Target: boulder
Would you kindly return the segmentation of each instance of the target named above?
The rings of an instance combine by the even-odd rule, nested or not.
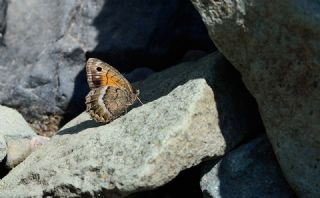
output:
[[[219,1],[191,0],[201,15],[216,46],[241,73],[246,85],[257,101],[267,133],[285,176],[289,183],[300,197],[320,197],[320,110],[320,83],[319,79],[320,67],[319,55],[320,51],[320,2],[311,0],[303,1],[294,0],[272,1],[274,2],[257,0],[246,1],[242,0],[236,1],[225,0]]]
[[[182,63],[150,76],[146,80],[133,84],[140,89],[140,100],[144,103],[157,99],[168,94],[176,87],[185,83],[191,79],[195,79],[204,78],[208,84],[212,87],[217,105],[217,109],[219,114],[219,125],[227,142],[227,150],[230,150],[240,142],[248,137],[255,135],[260,131],[263,131],[263,127],[255,101],[243,85],[239,74],[220,53],[212,53],[195,62],[190,62]]]
[[[199,163],[202,158],[224,154],[225,146],[223,137],[219,130],[213,92],[203,79],[191,81],[182,86],[178,87],[168,95],[130,111],[129,113],[107,125],[97,125],[85,112],[69,123],[60,131],[61,135],[53,137],[46,145],[33,153],[21,164],[10,172],[8,176],[3,179],[0,188],[2,195],[15,196],[23,195],[32,196],[67,196],[85,195],[122,196],[138,190],[154,188],[171,180],[183,169]],[[24,192],[30,188],[36,189],[32,192]]]
[[[261,136],[250,142],[237,148],[225,156],[217,163],[213,161],[207,163],[204,169],[204,173],[201,179],[200,185],[204,196],[206,198],[212,197],[217,198],[236,197],[243,198],[249,197],[270,198],[276,197],[289,198],[295,197],[295,196],[284,178],[274,155],[270,144],[265,136]]]
[[[0,45],[1,45],[3,37],[5,31],[6,23],[6,18],[7,4],[8,4],[7,0],[0,0]]]
[[[225,60],[220,54],[216,53],[206,57],[196,62],[190,62],[178,65],[162,72],[153,74],[146,80],[138,84],[141,91],[141,98],[145,104],[137,106],[123,116],[104,126],[92,121],[87,113],[83,113],[63,127],[49,142],[34,152],[24,161],[11,171],[0,183],[1,196],[56,196],[60,197],[79,196],[92,196],[121,197],[139,191],[153,189],[162,185],[175,178],[180,171],[200,163],[203,159],[220,157],[248,136],[253,135],[253,131],[257,131],[255,114],[250,111],[250,99],[241,83],[239,75]]]
[[[0,47],[0,103],[17,109],[30,121],[37,119],[47,119],[42,116],[59,114],[71,117],[80,114],[84,109],[84,98],[88,91],[84,68],[86,57],[98,57],[117,67],[122,72],[128,72],[138,67],[144,67],[152,65],[158,70],[179,60],[188,49],[200,49],[208,52],[214,48],[209,38],[199,15],[189,1],[168,0],[123,2],[113,0],[77,1],[73,0],[67,1],[59,0],[46,2],[39,0],[22,1],[12,0],[8,7],[6,32],[4,36],[4,45]],[[3,24],[1,17],[2,9],[1,4],[6,1],[0,0],[0,24]],[[135,79],[142,79],[138,75]]]

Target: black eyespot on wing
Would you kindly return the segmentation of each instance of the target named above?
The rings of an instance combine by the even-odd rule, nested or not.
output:
[[[101,67],[97,67],[96,69],[99,73],[100,71],[101,73],[102,69]]]

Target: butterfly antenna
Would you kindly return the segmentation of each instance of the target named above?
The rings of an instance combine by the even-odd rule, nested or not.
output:
[[[144,103],[143,104],[138,96],[137,99],[141,104],[141,105],[145,104]]]

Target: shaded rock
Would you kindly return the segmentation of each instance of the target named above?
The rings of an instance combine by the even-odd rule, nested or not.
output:
[[[191,81],[182,86],[178,87],[168,95],[133,110],[124,116],[107,125],[98,126],[85,112],[66,125],[61,131],[62,135],[53,137],[46,145],[32,154],[21,164],[10,172],[8,176],[4,178],[0,184],[0,189],[5,196],[15,195],[34,196],[73,196],[77,195],[117,197],[139,190],[154,188],[163,184],[174,178],[181,170],[199,163],[202,158],[223,154],[225,149],[224,139],[218,126],[218,119],[212,91],[203,79]],[[33,192],[24,190],[34,188]]]
[[[6,22],[6,16],[7,4],[7,0],[0,0],[0,45],[2,42],[3,36],[5,32]]]
[[[19,114],[16,110],[3,106],[0,105],[0,134],[4,136],[7,139],[17,139],[30,138],[36,135],[36,133],[35,133],[24,119],[21,114]]]
[[[148,103],[132,110],[125,115],[106,125],[100,125],[91,120],[88,114],[84,113],[77,117],[62,128],[58,135],[54,136],[47,144],[31,154],[27,159],[14,169],[0,182],[0,189],[2,195],[13,196],[95,196],[120,197],[134,192],[156,188],[170,181],[181,171],[199,163],[205,158],[222,156],[252,132],[257,130],[257,125],[253,123],[258,120],[250,110],[250,99],[241,84],[239,75],[223,58],[220,54],[216,53],[206,57],[197,62],[181,64],[160,73],[155,73],[143,82],[139,83],[141,91],[141,99]],[[207,82],[213,87],[213,93]],[[241,104],[237,102],[240,98]],[[34,189],[31,193],[30,188]]]
[[[8,145],[6,162],[6,166],[9,168],[13,168],[26,159],[26,157],[30,155],[31,153],[32,152],[36,150],[41,146],[46,143],[49,139],[49,138],[41,136],[35,136],[30,139],[26,138],[22,139],[16,139],[8,140],[7,145]]]
[[[0,136],[0,162],[2,162],[2,160],[6,157],[7,153],[7,146],[5,138],[1,133]]]
[[[320,1],[291,1],[287,0],[270,2],[266,1],[218,1],[192,0],[207,26],[210,35],[218,48],[232,63],[241,73],[245,83],[258,102],[260,111],[271,143],[284,174],[292,188],[302,197],[320,197],[320,157],[320,94],[319,83],[320,63],[319,59],[320,49]]]
[[[206,164],[205,173],[201,179],[201,188],[204,194],[204,197],[226,198],[235,196],[240,198],[253,197],[269,198],[278,197],[295,197],[295,196],[283,176],[279,166],[273,153],[272,148],[265,136],[262,136],[234,150],[221,159],[219,162],[212,165]]]
[[[88,91],[84,68],[86,57],[94,56],[102,59],[115,66],[123,72],[129,72],[137,66],[147,66],[154,65],[158,70],[179,60],[188,49],[199,49],[210,52],[214,47],[208,36],[200,17],[189,1],[168,1],[159,0],[151,2],[142,0],[131,2],[120,2],[115,0],[75,1],[64,1],[60,0],[47,2],[39,0],[31,0],[29,1],[10,1],[7,14],[7,27],[5,37],[5,46],[0,46],[0,104],[17,108],[29,120],[38,119],[45,115],[66,114],[72,116],[76,115],[84,110],[84,98]]]
[[[152,75],[145,80],[134,85],[140,89],[140,99],[145,103],[166,95],[174,88],[187,82],[191,79],[195,79],[204,78],[208,84],[212,87],[219,115],[219,126],[227,143],[226,144],[227,150],[231,149],[244,139],[256,135],[256,131],[263,131],[263,127],[260,118],[255,101],[253,99],[244,86],[242,82],[239,74],[220,53],[213,53],[208,55],[196,62],[186,62]]]

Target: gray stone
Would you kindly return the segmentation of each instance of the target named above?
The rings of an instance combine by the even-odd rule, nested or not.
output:
[[[6,16],[7,6],[8,4],[7,0],[0,0],[0,45],[1,45],[3,37],[5,31],[6,23]]]
[[[217,163],[213,162],[207,163],[204,169],[205,174],[202,176],[200,184],[204,195],[204,197],[224,198],[233,197],[245,198],[249,197],[270,198],[278,197],[285,198],[295,197],[292,191],[283,176],[279,166],[273,153],[272,148],[266,137],[262,136],[247,144],[243,145],[229,153]]]
[[[213,53],[208,55],[196,62],[186,62],[152,75],[145,80],[134,85],[140,89],[140,99],[145,103],[152,101],[168,94],[176,87],[185,83],[191,79],[195,79],[204,78],[208,84],[212,87],[214,93],[219,115],[219,126],[221,129],[225,139],[227,142],[227,150],[231,149],[247,137],[256,134],[258,130],[261,131],[262,124],[260,118],[255,102],[242,83],[240,75],[225,59],[220,53]]]
[[[5,45],[0,46],[0,104],[16,108],[31,122],[34,118],[39,119],[43,115],[69,114],[73,116],[78,114],[84,110],[84,98],[88,91],[88,87],[86,82],[84,68],[86,58],[91,56],[100,57],[118,68],[123,72],[127,72],[137,66],[157,65],[166,65],[179,59],[185,51],[191,48],[200,48],[207,51],[213,48],[201,19],[189,1],[168,0],[166,2],[159,0],[151,2],[143,1],[121,2],[114,0],[82,0],[78,1],[74,0],[66,1],[62,0],[50,1],[34,0],[26,1],[12,0],[9,5],[7,15],[7,27],[4,39]],[[1,2],[7,2],[0,0],[0,25],[2,12]],[[186,19],[189,23],[182,23]],[[188,44],[180,45],[179,42]],[[139,76],[133,79],[139,79]]]
[[[6,157],[7,153],[7,146],[5,138],[1,133],[0,136],[0,162],[2,162],[2,160]]]
[[[35,136],[36,134],[24,119],[21,114],[16,111],[16,110],[3,106],[0,105],[0,134],[6,138],[7,139],[16,139],[29,138]]]
[[[319,59],[320,49],[320,2],[311,0],[303,1],[295,0],[273,1],[249,0],[251,1],[237,0],[208,1],[204,0],[192,0],[207,26],[211,37],[219,49],[241,73],[244,81],[250,91],[257,100],[267,133],[285,176],[289,183],[300,197],[320,197],[320,104],[320,94],[319,83],[320,63]]]

